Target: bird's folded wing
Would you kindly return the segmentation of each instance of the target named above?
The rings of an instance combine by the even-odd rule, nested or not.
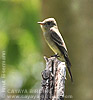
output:
[[[52,31],[51,34],[51,39],[59,45],[62,46],[63,44],[62,40],[61,39],[56,32]]]
[[[51,33],[51,38],[56,45],[61,51],[64,55],[64,53],[67,54],[67,51],[64,43],[57,33],[53,31]]]
[[[57,47],[63,55],[65,59],[67,65],[68,71],[70,75],[71,79],[72,82],[73,80],[73,79],[70,68],[71,66],[70,59],[69,61],[68,53],[64,45],[64,41],[63,43],[62,41],[58,34],[57,33],[52,31],[51,34],[51,38]]]

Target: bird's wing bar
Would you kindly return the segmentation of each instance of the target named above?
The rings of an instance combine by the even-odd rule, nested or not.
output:
[[[51,39],[55,42],[59,44],[61,47],[63,44],[63,43],[61,39],[57,34],[56,32],[52,31],[51,34]]]
[[[60,46],[64,48],[66,52],[67,52],[64,42],[62,42],[62,40],[56,32],[52,31],[51,34],[51,39]]]
[[[68,54],[65,48],[61,39],[57,34],[56,32],[51,32],[51,38],[58,48],[64,56],[68,56]]]

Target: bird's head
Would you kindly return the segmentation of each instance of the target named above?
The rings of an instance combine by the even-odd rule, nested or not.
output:
[[[43,30],[45,31],[48,30],[53,27],[57,27],[57,24],[54,18],[48,18],[43,21],[41,22],[38,22]]]

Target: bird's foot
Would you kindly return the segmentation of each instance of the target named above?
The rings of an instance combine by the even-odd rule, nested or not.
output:
[[[57,57],[55,58],[61,57],[57,54],[50,56],[53,57]]]

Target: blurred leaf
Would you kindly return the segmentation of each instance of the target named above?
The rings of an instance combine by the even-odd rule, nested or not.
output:
[[[7,64],[18,64],[19,63],[20,55],[19,48],[16,42],[17,41],[10,40],[6,50],[7,50],[7,55],[6,53],[7,57],[6,58]]]
[[[6,49],[4,48],[7,46],[9,39],[7,34],[3,32],[0,32],[0,50]]]

